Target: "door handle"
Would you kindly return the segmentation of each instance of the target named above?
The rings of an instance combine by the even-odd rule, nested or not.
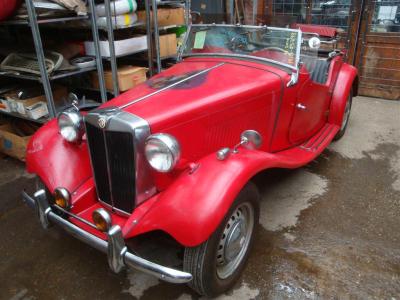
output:
[[[299,110],[306,111],[307,109],[307,107],[301,103],[297,103],[299,104],[296,104],[296,108]]]

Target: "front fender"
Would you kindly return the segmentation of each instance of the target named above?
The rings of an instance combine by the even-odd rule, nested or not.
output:
[[[333,93],[330,108],[329,123],[341,126],[345,109],[347,98],[352,88],[354,83],[356,83],[357,73],[357,69],[349,64],[343,64],[340,70]],[[353,93],[357,93],[354,90]]]
[[[69,143],[63,139],[59,133],[56,119],[53,119],[37,131],[31,139],[27,147],[26,163],[28,172],[36,174],[40,177],[51,192],[57,187],[61,186],[73,192],[81,185],[91,177],[91,171],[90,160],[85,142],[78,145]]]
[[[264,169],[279,166],[278,160],[274,155],[259,151],[253,151],[243,149],[237,154],[233,154],[224,161],[217,160],[215,152],[199,161],[199,167],[192,174],[188,171],[183,172],[177,180],[163,192],[158,195],[158,199],[138,223],[134,226],[132,231],[127,234],[126,238],[147,232],[161,230],[169,234],[181,244],[188,247],[199,245],[206,240],[214,232],[229,209],[235,198],[247,182],[256,174]]]

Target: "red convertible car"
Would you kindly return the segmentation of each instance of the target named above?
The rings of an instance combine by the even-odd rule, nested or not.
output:
[[[107,254],[109,265],[113,271],[119,272],[126,267],[140,270],[172,283],[187,283],[200,294],[211,296],[219,294],[232,287],[244,268],[252,246],[259,216],[259,193],[251,178],[268,168],[298,168],[312,161],[334,140],[343,136],[349,119],[352,97],[357,92],[357,70],[343,61],[343,52],[318,49],[321,42],[317,34],[303,33],[298,29],[227,25],[194,25],[189,28],[177,64],[131,90],[90,111],[84,111],[75,105],[41,128],[30,141],[26,159],[28,171],[37,175],[43,183],[34,195],[23,194],[24,201],[36,209],[41,223],[45,229],[54,224],[60,226],[75,237]],[[148,258],[135,249],[133,241],[145,239],[153,233],[158,233],[168,237],[181,248],[180,266],[170,266]]]

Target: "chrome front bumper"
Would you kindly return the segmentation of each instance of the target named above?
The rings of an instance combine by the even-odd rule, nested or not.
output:
[[[26,192],[22,193],[23,201],[36,210],[40,221],[44,229],[49,228],[52,224],[56,224],[61,227],[73,236],[102,252],[107,254],[110,268],[117,273],[121,271],[124,267],[128,267],[134,269],[150,274],[162,280],[173,283],[185,283],[191,281],[192,275],[188,273],[177,270],[154,263],[135,255],[128,251],[123,238],[121,228],[117,225],[112,226],[107,233],[108,241],[103,240],[94,235],[87,232],[65,219],[54,213],[47,200],[45,191],[42,189],[35,193],[33,197],[29,196]]]

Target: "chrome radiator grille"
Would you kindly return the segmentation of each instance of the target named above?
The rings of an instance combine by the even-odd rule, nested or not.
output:
[[[148,168],[142,158],[144,139],[149,135],[147,123],[143,123],[143,120],[114,108],[115,109],[102,110],[91,112],[85,118],[86,133],[89,151],[94,175],[94,179],[99,200],[117,212],[128,214],[141,202],[145,200],[154,194],[154,186],[149,179]],[[142,176],[138,182],[136,177],[139,172]]]
[[[105,131],[90,124],[86,123],[87,133],[87,138],[89,145],[90,153],[92,160],[92,166],[99,199],[114,208],[126,212],[130,212],[134,209],[135,201],[135,180],[134,145],[132,133],[121,132]]]

